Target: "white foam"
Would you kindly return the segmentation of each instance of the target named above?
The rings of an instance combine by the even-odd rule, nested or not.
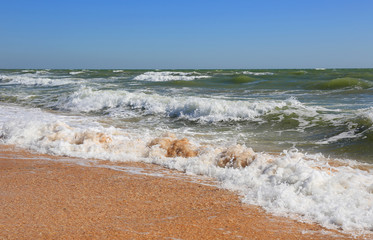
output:
[[[175,81],[179,80],[184,81],[191,81],[197,79],[209,78],[211,76],[204,76],[194,72],[175,72],[166,71],[162,72],[146,72],[142,74],[135,77],[134,80],[147,81],[159,82],[170,81]]]
[[[18,146],[35,150],[44,153],[60,155],[65,155],[86,158],[94,158],[112,160],[118,160],[131,158],[132,160],[139,157],[142,153],[137,154],[136,149],[140,152],[140,146],[146,147],[145,143],[135,146],[138,142],[134,132],[130,135],[125,132],[119,132],[113,128],[104,128],[93,120],[75,117],[65,117],[43,112],[37,109],[23,109],[15,107],[8,107],[2,106],[0,114],[0,142],[8,144],[14,144]],[[113,140],[117,144],[107,144]],[[142,135],[136,135],[139,139]]]
[[[76,75],[81,74],[86,72],[84,71],[72,71],[68,73],[71,75]]]
[[[343,132],[334,136],[331,137],[325,140],[316,142],[316,144],[327,144],[331,143],[336,142],[343,139],[349,139],[359,137],[359,134],[355,134],[355,132],[354,130],[350,130],[350,131]]]
[[[140,161],[157,164],[191,174],[198,174],[212,177],[218,180],[224,188],[237,191],[242,195],[244,202],[257,204],[274,213],[314,221],[331,228],[341,228],[348,231],[373,231],[373,172],[363,171],[346,166],[336,167],[329,167],[327,160],[321,154],[309,155],[299,152],[295,149],[285,151],[280,155],[273,155],[262,153],[256,153],[245,147],[234,147],[228,149],[238,149],[237,154],[243,154],[246,150],[252,158],[246,168],[218,167],[218,162],[221,156],[227,149],[228,144],[216,145],[201,145],[202,139],[194,137],[189,140],[198,148],[199,156],[190,158],[177,157],[173,158],[165,157],[165,151],[158,144],[148,148],[148,143],[160,134],[146,129],[137,130],[129,129],[104,128],[92,118],[66,117],[44,112],[37,109],[27,109],[18,107],[0,106],[0,142],[7,144],[13,144],[45,153],[87,158],[95,158],[116,161]]]
[[[364,117],[368,119],[373,123],[373,107],[369,107],[371,108],[365,108],[358,111],[358,113],[359,115]]]

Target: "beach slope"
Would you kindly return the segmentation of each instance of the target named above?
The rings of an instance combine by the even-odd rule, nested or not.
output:
[[[161,174],[155,174],[161,168],[155,165],[136,163],[117,163],[124,169],[137,169],[137,172],[113,170],[112,163],[105,162],[105,167],[99,166],[102,162],[83,165],[65,161],[64,158],[35,154],[9,146],[0,145],[0,239],[347,239],[352,237],[336,231],[326,229],[314,224],[301,223],[290,219],[270,215],[258,207],[242,204],[236,194],[196,180],[192,181],[192,177],[177,177],[180,173],[163,169]]]

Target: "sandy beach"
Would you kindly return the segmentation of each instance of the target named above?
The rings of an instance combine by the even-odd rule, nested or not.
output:
[[[362,239],[373,240],[373,64],[372,1],[161,1],[73,1],[1,1],[0,70],[0,239],[184,239]]]
[[[348,239],[353,237],[333,230],[329,230],[314,224],[301,223],[287,218],[270,215],[259,207],[243,204],[235,193],[217,188],[212,180],[198,180],[198,178],[162,168],[154,165],[138,163],[128,163],[92,162],[76,159],[69,162],[66,158],[35,154],[9,146],[2,146],[0,148],[0,239]],[[124,171],[114,170],[111,166],[119,166]],[[85,166],[73,162],[86,163]]]

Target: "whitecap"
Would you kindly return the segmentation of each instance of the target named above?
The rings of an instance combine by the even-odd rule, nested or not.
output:
[[[146,72],[142,74],[135,77],[134,80],[145,81],[161,82],[168,81],[191,81],[197,79],[209,78],[210,76],[199,75],[198,73],[194,72],[175,72],[166,71],[162,72]]]
[[[72,71],[68,73],[71,75],[76,75],[81,74],[86,72],[83,71]]]
[[[257,76],[273,75],[275,74],[271,72],[254,72],[248,71],[244,71],[241,73],[245,74]]]
[[[2,79],[3,83],[7,84],[22,85],[46,86],[57,86],[75,83],[75,82],[70,79],[58,78],[59,79],[44,77],[40,77],[39,75],[35,74],[24,74],[20,75],[0,75],[0,79]]]

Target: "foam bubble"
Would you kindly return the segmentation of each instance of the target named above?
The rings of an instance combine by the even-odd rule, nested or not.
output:
[[[197,79],[209,78],[209,76],[205,76],[192,72],[172,72],[167,71],[163,72],[146,72],[142,74],[135,77],[134,80],[147,81],[159,82],[168,81],[175,81],[179,80],[184,81],[191,81]]]

